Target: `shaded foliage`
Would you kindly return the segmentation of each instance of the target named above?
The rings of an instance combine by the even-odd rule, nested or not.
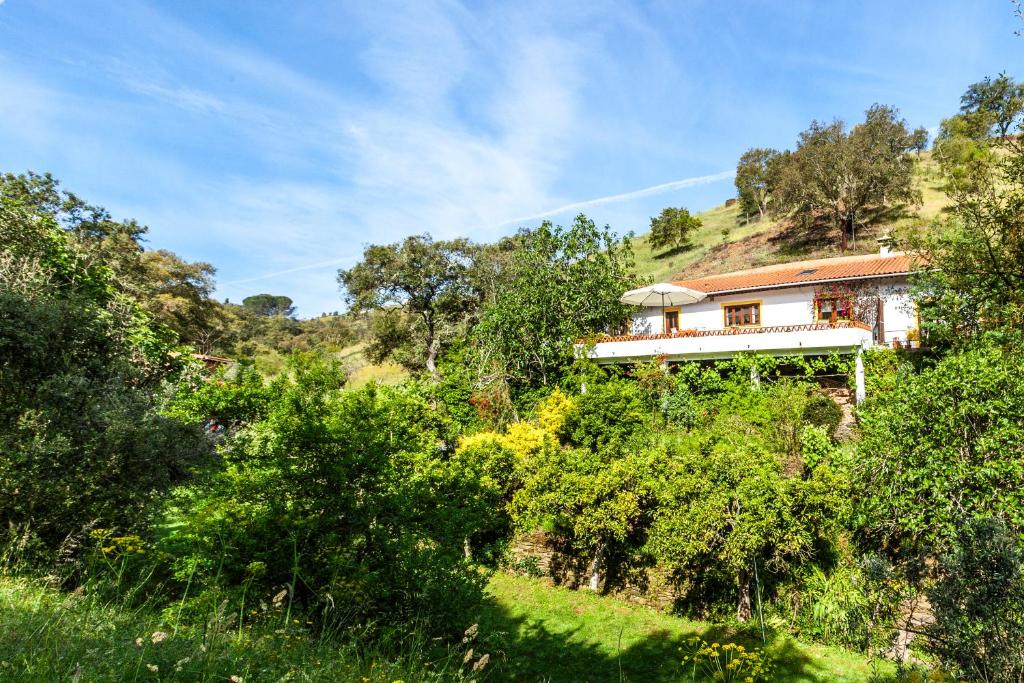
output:
[[[497,279],[495,289],[488,298],[473,336],[484,381],[504,381],[520,389],[555,384],[572,364],[574,357],[573,342],[591,333],[621,327],[628,318],[629,310],[618,297],[637,283],[629,238],[618,239],[608,228],[598,229],[590,219],[580,214],[568,229],[545,222],[535,230],[521,232]]]
[[[86,532],[97,527],[136,530],[145,527],[145,509],[196,463],[205,450],[196,430],[157,413],[157,397],[161,381],[170,376],[176,365],[166,333],[116,287],[111,270],[91,262],[50,214],[5,196],[0,201],[0,318],[0,527],[37,539],[42,554],[52,560],[60,548],[63,559],[74,559]]]
[[[1019,536],[997,518],[983,518],[966,522],[958,533],[951,549],[940,561],[937,582],[927,591],[936,621],[928,630],[928,647],[946,670],[963,679],[998,683],[1018,681],[1024,676],[1024,556],[1021,551]]]

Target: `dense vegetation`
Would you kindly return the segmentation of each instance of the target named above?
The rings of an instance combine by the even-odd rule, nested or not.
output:
[[[52,602],[54,590],[73,591],[72,609],[145,630],[131,657],[98,658],[85,673],[57,657],[38,659],[27,640],[0,635],[0,666],[20,667],[13,675],[139,677],[145,672],[206,678],[283,676],[291,669],[245,659],[243,643],[271,661],[276,637],[295,641],[301,658],[324,658],[323,676],[430,678],[611,675],[614,657],[578,654],[603,672],[571,662],[549,671],[496,655],[511,650],[524,659],[555,648],[551,633],[516,626],[494,606],[506,571],[536,575],[540,560],[516,549],[515,540],[540,533],[566,565],[551,578],[607,593],[659,588],[675,613],[728,625],[661,657],[650,676],[711,677],[724,660],[761,681],[797,672],[794,636],[879,659],[903,654],[909,632],[913,656],[876,673],[1012,682],[1022,676],[1024,414],[1024,148],[1017,137],[1023,109],[1020,85],[1003,75],[969,87],[962,111],[944,123],[935,149],[953,205],[941,220],[896,236],[928,265],[914,276],[929,352],[873,351],[868,357],[869,399],[848,416],[820,387],[815,377],[849,375],[849,358],[742,358],[719,363],[645,364],[610,371],[579,359],[574,343],[621,327],[629,314],[617,297],[645,279],[636,272],[633,242],[580,216],[567,228],[546,223],[489,246],[420,236],[367,249],[360,264],[338,274],[351,311],[300,322],[285,295],[260,294],[235,305],[212,300],[214,269],[142,247],[144,229],[62,191],[51,176],[5,174],[0,183],[0,567],[11,584]],[[841,242],[919,198],[911,180],[922,141],[889,107],[875,106],[858,126],[812,124],[794,151],[752,150],[741,159],[740,201],[749,218],[771,214]],[[396,386],[352,385],[335,352],[358,340],[372,358],[400,363],[409,378]],[[652,218],[652,244],[684,251],[702,223],[682,208]],[[210,374],[192,356],[196,352],[227,354],[243,362]],[[914,621],[914,605],[927,597],[935,621],[926,627]],[[391,661],[379,672],[366,668],[367,655]],[[836,196],[833,172],[850,180]],[[25,624],[0,612],[0,625]]]

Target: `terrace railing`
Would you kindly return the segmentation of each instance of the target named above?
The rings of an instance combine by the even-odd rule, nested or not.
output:
[[[815,323],[792,325],[770,326],[756,326],[734,327],[710,330],[684,329],[667,333],[615,335],[604,334],[588,339],[579,340],[580,344],[656,340],[696,337],[708,337],[753,334],[799,332],[808,332],[855,328],[872,331],[872,325],[859,321],[838,321],[834,323]]]

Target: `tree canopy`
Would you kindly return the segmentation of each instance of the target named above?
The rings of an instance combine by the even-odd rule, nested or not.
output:
[[[558,373],[571,365],[574,357],[573,344],[578,339],[599,331],[616,329],[627,321],[629,309],[618,300],[621,294],[637,284],[630,240],[617,238],[608,227],[599,230],[592,220],[581,214],[568,229],[545,222],[535,229],[520,232],[496,282],[494,291],[487,301],[472,337],[484,377],[495,374],[518,386],[541,386],[554,382]]]
[[[1013,130],[1019,126],[1024,115],[1024,83],[1018,83],[1004,72],[994,78],[988,77],[969,86],[961,98],[961,115],[977,122],[977,131],[987,136],[1000,138],[1008,136]]]
[[[263,293],[244,298],[242,302],[243,308],[257,315],[269,317],[277,316],[290,317],[294,317],[295,309],[292,299],[288,296]]]
[[[650,225],[649,242],[651,247],[655,249],[662,249],[666,248],[679,249],[689,246],[690,242],[690,236],[701,227],[702,223],[700,219],[691,215],[687,209],[669,207],[662,210],[659,216],[651,218]]]
[[[437,376],[437,359],[442,350],[464,326],[479,305],[480,293],[469,276],[477,248],[466,239],[436,241],[428,235],[419,235],[391,245],[371,245],[365,249],[362,261],[351,269],[339,271],[338,279],[347,301],[355,311],[375,311],[371,352],[378,360],[394,356],[412,368],[425,367],[432,375]]]
[[[913,159],[910,153],[919,142],[895,108],[876,104],[867,110],[864,121],[847,132],[844,122],[837,120],[830,123],[813,122],[800,136],[796,149],[779,160],[773,175],[774,198],[773,211],[778,215],[792,215],[807,227],[822,219],[839,235],[842,248],[846,248],[849,239],[855,239],[857,225],[863,225],[884,211],[900,205],[921,202],[920,193],[913,185]]]
[[[932,267],[922,270],[915,277],[916,296],[920,300],[925,326],[941,340],[971,342],[980,334],[1017,337],[1024,328],[1024,142],[1012,136],[973,141],[955,127],[956,118],[944,122],[944,136],[937,145],[944,155],[943,168],[953,203],[947,219],[936,222],[929,232],[912,240],[911,245],[923,254]],[[1021,131],[1022,120],[1015,130]]]
[[[777,176],[776,166],[781,156],[777,150],[766,148],[753,148],[746,151],[739,159],[734,182],[737,189],[740,208],[747,220],[754,214],[763,219],[767,213],[774,189],[774,182]]]

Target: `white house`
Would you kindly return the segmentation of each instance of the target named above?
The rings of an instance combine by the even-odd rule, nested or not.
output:
[[[860,351],[872,345],[918,345],[917,313],[908,293],[912,256],[882,248],[879,254],[800,261],[692,279],[671,283],[696,291],[701,300],[676,307],[640,308],[632,320],[628,334],[601,337],[589,350],[590,357],[601,363],[629,363],[660,358],[667,362],[688,360],[725,359],[744,353],[755,352],[779,356],[800,355],[857,354],[857,400],[863,399],[864,389]]]

